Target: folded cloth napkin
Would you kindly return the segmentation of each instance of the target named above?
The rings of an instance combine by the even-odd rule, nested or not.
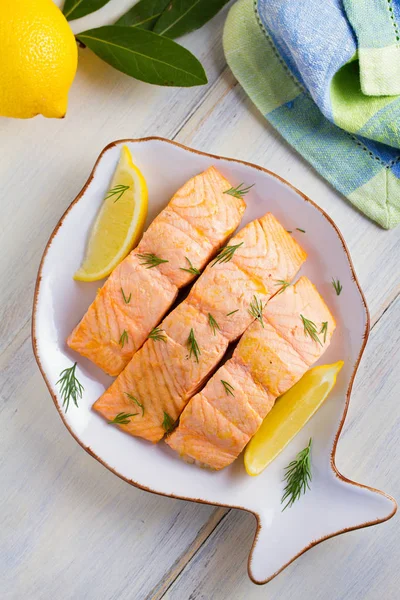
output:
[[[290,144],[308,160],[316,170],[344,195],[361,211],[385,228],[393,228],[400,220],[400,0],[239,0],[230,10],[224,30],[224,49],[229,66],[249,96],[262,113]]]

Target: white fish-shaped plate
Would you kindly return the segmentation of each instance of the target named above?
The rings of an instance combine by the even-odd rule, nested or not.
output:
[[[256,165],[199,152],[170,141],[155,137],[137,140],[122,140],[110,144],[102,151],[86,184],[58,223],[46,247],[38,273],[33,312],[33,346],[38,364],[61,418],[71,434],[84,449],[111,471],[131,484],[144,490],[172,497],[247,510],[256,516],[257,527],[248,565],[249,576],[256,583],[266,583],[306,550],[324,540],[341,533],[386,521],[396,513],[396,502],[385,493],[351,481],[339,473],[335,465],[335,452],[348,407],[353,382],[369,333],[368,309],[343,238],[332,220],[306,196],[276,175]],[[182,462],[163,442],[154,445],[109,426],[90,406],[113,381],[93,364],[67,348],[66,338],[94,298],[99,284],[73,281],[73,275],[81,263],[90,230],[116,167],[122,144],[127,144],[147,181],[149,190],[149,206],[148,225],[167,203],[175,191],[191,177],[213,164],[234,184],[255,184],[246,197],[247,207],[241,226],[270,210],[297,239],[308,253],[308,259],[301,271],[314,282],[336,318],[337,328],[330,346],[320,362],[332,363],[343,358],[345,363],[333,392],[313,418],[263,473],[256,478],[246,475],[241,455],[229,468],[219,472],[208,471]],[[283,469],[313,437],[312,466],[313,476],[311,489],[289,509],[282,512]],[[63,408],[57,383],[61,371],[76,361],[78,379],[84,385],[84,393],[78,408],[71,404],[66,414]],[[344,288],[338,297],[331,283],[332,278],[339,279]]]

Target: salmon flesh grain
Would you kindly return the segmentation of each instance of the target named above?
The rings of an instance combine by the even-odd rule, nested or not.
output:
[[[92,407],[108,420],[113,420],[119,413],[136,413],[139,404],[144,409],[120,427],[132,435],[139,436],[154,442],[159,441],[177,420],[189,400],[203,385],[223,357],[230,342],[238,339],[254,319],[257,313],[282,286],[282,281],[291,281],[306,258],[305,252],[274,217],[269,213],[263,217],[251,222],[240,231],[208,266],[196,282],[185,300],[166,317],[160,325],[157,339],[148,339],[107,391],[97,401]]]
[[[69,347],[92,361],[110,375],[115,376],[121,372],[144,342],[153,328],[157,325],[176,299],[178,289],[190,283],[215,254],[239,225],[245,206],[243,199],[225,193],[232,185],[212,166],[183,185],[149,227],[138,246],[114,270],[79,323],[68,337],[67,343]]]
[[[250,439],[256,432],[277,398],[295,384],[314,362],[318,360],[328,347],[335,328],[335,321],[324,301],[308,278],[302,277],[293,286],[289,286],[270,300],[264,309],[262,319],[254,321],[243,335],[231,359],[218,369],[203,389],[192,398],[181,415],[179,425],[165,442],[187,461],[218,470],[230,465],[238,456]]]

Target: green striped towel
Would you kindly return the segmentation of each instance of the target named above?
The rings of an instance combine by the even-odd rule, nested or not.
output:
[[[400,48],[397,21],[400,16],[400,0],[335,0],[304,0],[300,3],[289,0],[239,0],[230,10],[224,30],[224,48],[227,60],[235,76],[261,112],[289,143],[311,163],[313,167],[365,214],[385,228],[395,227],[400,220],[400,98],[394,94],[400,94]]]

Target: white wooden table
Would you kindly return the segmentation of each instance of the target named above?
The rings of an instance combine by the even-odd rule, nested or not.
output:
[[[139,83],[115,71],[86,50],[79,51],[79,72],[71,90],[68,114],[65,120],[0,120],[1,247],[0,258],[0,375],[0,597],[5,600],[138,600],[147,599],[278,600],[370,600],[399,598],[400,576],[399,518],[377,527],[353,532],[326,542],[309,551],[267,586],[257,588],[246,576],[246,561],[255,530],[255,519],[250,514],[159,497],[134,489],[107,471],[77,445],[62,424],[33,359],[30,336],[32,296],[41,253],[59,217],[82,187],[100,150],[112,139],[160,135],[204,151],[252,161],[275,171],[309,195],[336,221],[348,244],[371,312],[372,331],[356,381],[345,429],[338,446],[337,465],[348,477],[382,489],[400,499],[400,230],[384,231],[355,211],[281,139],[254,108],[227,68],[220,41],[226,10],[205,27],[181,40],[202,60],[210,79],[207,86],[188,89],[163,89]],[[74,24],[75,32],[102,24],[121,14],[133,0],[113,0],[105,9]]]

